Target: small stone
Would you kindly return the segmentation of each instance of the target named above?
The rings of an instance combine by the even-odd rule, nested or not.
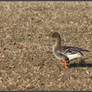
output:
[[[85,71],[87,72],[85,73],[89,75],[90,74],[89,71]]]

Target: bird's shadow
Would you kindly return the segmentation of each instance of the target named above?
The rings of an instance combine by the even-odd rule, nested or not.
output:
[[[85,63],[85,61],[81,61],[80,63],[73,63],[69,64],[68,68],[69,66],[69,68],[76,67],[92,67],[92,63]]]

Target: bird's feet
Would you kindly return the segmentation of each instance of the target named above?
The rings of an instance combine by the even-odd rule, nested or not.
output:
[[[66,69],[68,68],[68,62],[64,61],[65,62],[60,61],[59,64],[64,64]]]

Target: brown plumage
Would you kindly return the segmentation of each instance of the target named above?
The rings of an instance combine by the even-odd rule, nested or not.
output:
[[[84,53],[82,52],[89,52],[89,51],[81,48],[70,46],[62,46],[61,43],[61,38],[59,33],[58,32],[54,32],[52,35],[52,38],[56,40],[55,43],[55,45],[53,47],[53,52],[56,58],[60,60],[60,64],[65,64],[65,68],[67,68],[68,63],[69,65],[70,60],[72,60],[76,58],[78,58],[84,56]]]

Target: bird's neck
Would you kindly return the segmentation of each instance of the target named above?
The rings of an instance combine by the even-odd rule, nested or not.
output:
[[[61,39],[62,38],[58,37],[56,42],[56,46],[61,46]]]

